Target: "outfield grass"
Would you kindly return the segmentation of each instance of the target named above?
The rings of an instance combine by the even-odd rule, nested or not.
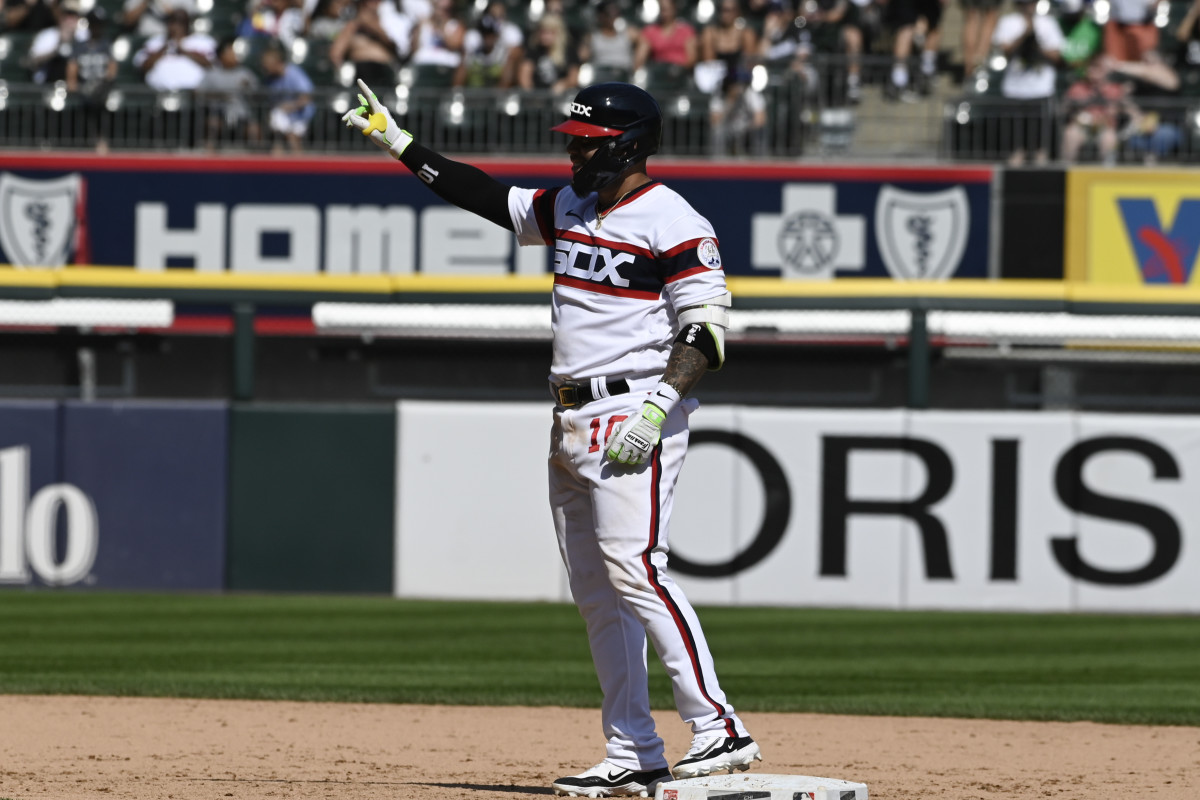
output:
[[[600,698],[581,623],[574,607],[554,604],[417,602],[380,598],[305,596],[197,596],[13,591],[0,592],[0,693],[47,693],[432,703],[597,706]],[[700,611],[727,693],[740,710],[1041,719],[1200,725],[1200,618],[836,611],[832,610],[707,608]],[[651,674],[655,707],[672,707],[669,683],[656,663]]]

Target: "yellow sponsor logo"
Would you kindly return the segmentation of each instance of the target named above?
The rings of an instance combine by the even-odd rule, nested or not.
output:
[[[1067,203],[1067,278],[1093,284],[1177,287],[1193,284],[1200,247],[1200,176],[1195,174],[1146,171],[1126,173],[1103,171],[1078,170],[1069,173]]]

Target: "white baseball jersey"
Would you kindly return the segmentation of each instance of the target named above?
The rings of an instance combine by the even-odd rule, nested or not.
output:
[[[650,771],[668,764],[650,710],[646,659],[648,638],[670,676],[677,709],[696,735],[746,736],[746,730],[721,690],[710,651],[693,608],[666,571],[675,484],[687,453],[688,416],[697,404],[689,398],[676,406],[666,418],[661,441],[645,464],[628,468],[611,464],[603,455],[607,438],[640,407],[665,370],[678,328],[677,312],[724,295],[727,289],[713,227],[673,190],[653,181],[637,188],[598,219],[595,193],[579,199],[570,188],[544,190],[510,189],[508,206],[520,244],[555,246],[553,309],[554,346],[551,380],[624,377],[631,390],[570,408],[555,407],[548,466],[550,497],[554,524],[572,595],[586,622],[593,659],[604,697],[601,712],[608,762],[621,768]]]
[[[554,337],[552,379],[586,379],[591,377],[662,374],[678,329],[677,312],[725,294],[726,288],[717,241],[711,225],[672,189],[653,181],[631,192],[598,220],[595,193],[580,198],[569,188],[538,190],[513,188],[509,194],[509,207],[519,244],[555,246],[552,322]]]

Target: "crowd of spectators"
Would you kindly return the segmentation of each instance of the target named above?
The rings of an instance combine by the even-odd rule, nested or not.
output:
[[[1182,18],[1164,33],[1168,20],[1158,0],[1113,0],[1103,8],[1075,0],[1066,0],[1053,14],[1040,13],[1038,0],[1014,0],[1013,11],[1000,17],[992,35],[995,55],[1001,59],[1000,94],[1013,103],[1015,124],[1004,151],[1010,164],[1044,164],[1054,156],[1070,164],[1087,159],[1110,165],[1122,160],[1152,164],[1180,153],[1191,134],[1185,91],[1194,99],[1200,86],[1200,0],[1192,0]]]
[[[584,82],[637,80],[655,91],[706,93],[713,153],[764,154],[768,151],[766,84],[786,83],[824,107],[853,106],[863,101],[864,86],[876,85],[884,102],[921,102],[941,80],[945,91],[969,91],[990,81],[1024,121],[1005,154],[1013,164],[1089,156],[1110,163],[1123,151],[1150,160],[1170,156],[1185,135],[1182,117],[1160,101],[1181,91],[1180,71],[1200,69],[1200,0],[1196,0],[1163,42],[1161,0],[957,0],[961,7],[961,40],[950,44],[941,35],[947,0],[536,0],[232,0],[150,0],[0,0],[0,30],[34,33],[25,62],[33,83],[61,82],[81,100],[95,127],[118,73],[111,43],[117,34],[138,37],[130,62],[137,78],[160,92],[190,91],[207,103],[205,144],[214,149],[225,142],[271,143],[277,149],[301,150],[314,109],[314,81],[296,59],[297,45],[327,53],[328,71],[319,79],[345,87],[352,75],[388,92],[404,67],[434,70],[446,86],[572,92]],[[246,97],[269,92],[271,113],[255,118]],[[226,15],[219,42],[211,22]],[[1063,110],[1051,120],[1046,109]]]

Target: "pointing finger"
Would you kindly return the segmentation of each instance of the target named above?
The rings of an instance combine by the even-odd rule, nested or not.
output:
[[[384,109],[373,92],[369,88],[361,78],[356,82],[365,98],[367,98],[364,102],[369,104],[370,108],[373,113],[378,113]]]

